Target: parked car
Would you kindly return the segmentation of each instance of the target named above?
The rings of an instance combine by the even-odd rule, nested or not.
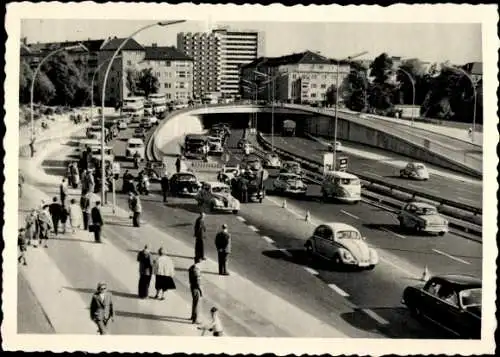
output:
[[[170,191],[172,195],[179,196],[196,196],[200,189],[201,185],[198,180],[196,176],[192,173],[188,172],[179,172],[172,175],[170,179]]]
[[[302,175],[303,174],[301,166],[301,164],[295,161],[285,161],[282,165],[280,172],[281,173],[293,173],[298,175]]]
[[[435,234],[443,235],[448,232],[448,221],[440,215],[435,206],[423,202],[413,201],[404,205],[401,211],[399,212],[398,217],[401,229],[410,229],[419,232],[425,232]]]
[[[206,208],[212,212],[219,211],[233,212],[236,215],[240,209],[240,202],[232,196],[230,187],[226,184],[219,182],[204,182],[201,189],[196,197],[199,207]]]
[[[134,131],[133,136],[135,138],[145,139],[146,137],[146,133],[144,129],[145,128],[140,127],[136,127]]]
[[[307,191],[307,185],[303,181],[301,176],[291,173],[280,173],[277,178],[273,182],[273,190],[275,193],[288,194],[298,195],[305,196]]]
[[[426,283],[415,286],[409,286],[403,291],[402,303],[407,306],[413,316],[420,319],[426,320],[447,331],[461,338],[477,339],[481,339],[481,323],[482,317],[481,313],[482,301],[482,280],[472,276],[455,274],[432,276]]]
[[[332,262],[337,266],[343,265],[359,267],[369,269],[373,269],[378,262],[378,254],[374,249],[369,247],[361,233],[355,228],[347,224],[335,222],[320,224],[314,231],[313,235],[306,241],[305,246],[310,257],[318,256]]]
[[[140,138],[135,137],[133,138],[128,139],[126,149],[126,157],[129,158],[133,158],[136,153],[138,153],[141,160],[144,160],[145,156],[145,145],[142,139]]]
[[[278,155],[274,153],[271,153],[266,156],[264,163],[264,167],[269,168],[273,168],[277,169],[281,168],[281,161]]]
[[[429,173],[426,167],[423,163],[410,162],[404,168],[400,170],[400,177],[405,178],[409,178],[417,180],[428,180],[429,178]]]

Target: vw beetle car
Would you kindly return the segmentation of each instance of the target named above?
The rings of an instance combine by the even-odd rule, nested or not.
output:
[[[482,283],[480,279],[469,275],[449,274],[431,277],[426,283],[415,286],[409,286],[403,291],[402,303],[407,306],[413,316],[420,319],[426,320],[447,331],[461,338],[477,339],[481,339],[481,323],[482,317],[481,313],[482,301]]]
[[[335,152],[333,151],[340,152],[341,152],[343,148],[341,142],[339,141],[334,142],[336,143],[332,143],[328,144],[328,150],[331,152]],[[334,144],[335,146],[335,151],[334,148]]]
[[[426,167],[423,163],[421,163],[409,162],[404,168],[400,170],[400,177],[404,178],[408,178],[418,180],[428,180],[429,178],[429,173]]]
[[[401,228],[414,230],[420,233],[421,232],[443,235],[448,232],[448,221],[439,214],[436,207],[430,204],[422,202],[413,201],[404,205],[398,216]]]
[[[282,167],[280,171],[282,173],[293,173],[297,175],[301,175],[303,174],[301,166],[301,164],[295,161],[287,161],[282,164]]]
[[[264,166],[267,168],[272,168],[279,169],[281,166],[281,161],[278,155],[274,153],[271,153],[266,156],[265,162]]]
[[[219,211],[231,212],[237,214],[240,209],[240,202],[231,195],[231,190],[229,185],[219,182],[204,182],[201,189],[196,197],[199,206],[203,208],[208,208],[208,210],[212,212]]]
[[[318,225],[313,234],[306,242],[305,247],[308,253],[311,257],[315,255],[333,262],[337,266],[349,266],[369,269],[373,269],[378,263],[378,254],[374,249],[369,247],[361,233],[355,228],[343,223],[331,222]]]
[[[298,195],[305,196],[307,189],[307,185],[303,181],[301,176],[291,173],[280,173],[277,178],[273,182],[273,191],[277,193]]]
[[[197,195],[200,189],[201,185],[194,174],[189,172],[178,172],[180,173],[175,173],[171,176],[170,181],[170,191],[172,195],[179,196],[191,196],[193,197]]]

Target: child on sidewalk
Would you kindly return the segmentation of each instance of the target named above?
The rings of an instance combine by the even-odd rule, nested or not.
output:
[[[203,330],[203,336],[207,330],[211,332],[213,332],[213,336],[217,337],[221,337],[224,335],[223,328],[222,324],[219,317],[218,310],[216,307],[212,307],[210,311],[211,313],[211,320],[209,324],[205,326],[197,328]]]
[[[26,254],[27,249],[26,238],[26,233],[24,228],[20,228],[19,230],[18,239],[18,249],[19,247],[18,263],[23,263],[23,265],[27,265]]]

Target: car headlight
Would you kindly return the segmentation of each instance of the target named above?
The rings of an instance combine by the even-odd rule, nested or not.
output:
[[[223,204],[221,200],[217,199],[214,198],[214,204],[217,206],[222,206]]]
[[[342,259],[347,262],[351,262],[355,261],[355,260],[351,252],[346,249],[342,249],[341,252]]]
[[[374,264],[376,264],[378,261],[378,254],[376,250],[371,248],[369,251],[370,259],[370,261]]]
[[[449,222],[448,221],[444,219],[442,224],[446,226],[448,226]]]

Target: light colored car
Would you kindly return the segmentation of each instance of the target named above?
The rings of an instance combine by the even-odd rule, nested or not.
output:
[[[273,153],[266,155],[265,163],[265,167],[279,169],[281,166],[281,161],[278,155]]]
[[[118,125],[118,129],[123,130],[127,129],[128,128],[128,124],[126,120],[122,119],[120,121],[119,119]]]
[[[130,138],[127,143],[126,152],[126,157],[129,158],[133,158],[136,152],[138,153],[141,160],[145,158],[145,146],[143,140],[139,138]]]
[[[246,142],[245,144],[244,142],[243,148],[243,152],[246,154],[244,155],[249,155],[254,152],[253,148],[250,143]]]
[[[208,139],[209,153],[211,154],[222,155],[223,151],[222,139],[219,137],[209,136]]]
[[[398,216],[401,228],[414,230],[418,232],[425,232],[427,233],[443,235],[448,232],[448,221],[440,215],[435,206],[427,203],[413,201],[404,205]]]
[[[196,197],[199,206],[203,208],[208,208],[211,212],[220,211],[232,212],[237,215],[240,209],[240,202],[231,195],[231,190],[229,185],[219,182],[203,182],[201,189]]]
[[[423,163],[411,162],[404,167],[404,168],[400,170],[400,177],[409,178],[417,180],[428,180],[429,178],[429,173],[426,167]]]
[[[328,148],[330,152],[333,152],[334,144],[335,146],[335,151],[338,152],[342,152],[343,148],[342,143],[339,141],[334,142],[336,143],[330,143],[328,146]]]
[[[369,269],[373,269],[377,265],[379,260],[377,252],[366,243],[365,239],[357,229],[345,223],[332,222],[319,225],[314,231],[312,236],[306,241],[305,246],[307,251],[311,257],[316,255],[333,262],[337,266],[345,265]]]
[[[273,182],[273,191],[277,193],[289,194],[300,195],[305,195],[307,190],[307,185],[303,181],[301,176],[291,173],[281,173]]]
[[[112,147],[108,146],[104,146],[104,159],[112,163],[112,161],[113,163],[115,158]],[[101,161],[101,146],[100,144],[98,145],[94,145],[90,146],[92,153],[93,157],[97,160]]]
[[[96,146],[101,144],[100,140],[94,139],[83,139],[79,141],[79,145],[78,146],[76,149],[77,152],[83,153],[86,149],[88,147]]]
[[[302,175],[303,174],[301,166],[301,164],[295,161],[284,161],[286,162],[282,163],[281,172],[284,173],[293,173],[298,175]]]
[[[147,118],[149,121],[151,125],[157,125],[159,122],[158,118],[154,115],[149,115],[151,116],[147,116]]]
[[[219,172],[218,174],[231,174],[234,176],[238,176],[240,172],[240,165],[238,164],[231,165],[225,164]]]
[[[140,127],[147,129],[150,129],[152,126],[152,124],[150,120],[150,117],[145,117],[141,119],[140,123]]]

